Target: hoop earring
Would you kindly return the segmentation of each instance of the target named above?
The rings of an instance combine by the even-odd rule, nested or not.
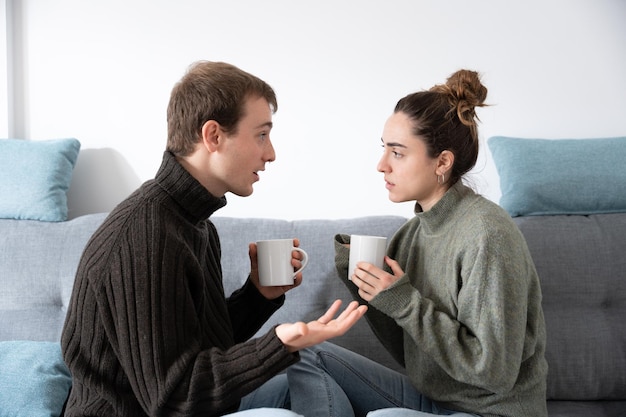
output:
[[[445,182],[445,173],[441,175],[438,175],[437,178],[437,182],[439,185],[443,185]]]

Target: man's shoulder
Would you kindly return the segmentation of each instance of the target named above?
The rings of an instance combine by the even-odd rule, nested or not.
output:
[[[106,271],[120,267],[127,262],[150,262],[148,254],[154,251],[160,251],[160,247],[169,246],[171,250],[180,240],[178,236],[181,227],[179,219],[172,211],[165,206],[148,201],[133,202],[128,199],[113,209],[91,237],[83,252],[80,265],[82,271],[90,271],[88,275],[99,276]]]
[[[147,230],[154,230],[155,225],[162,224],[167,211],[164,209],[162,204],[157,203],[154,199],[146,198],[141,192],[140,188],[116,206],[108,215],[92,236],[86,249],[99,250],[111,245],[120,240],[124,240],[134,235],[146,233]]]

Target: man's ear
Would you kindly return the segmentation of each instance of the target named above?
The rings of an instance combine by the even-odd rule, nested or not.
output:
[[[444,175],[448,173],[452,169],[454,162],[455,155],[449,150],[445,150],[440,153],[438,157],[437,168],[437,175]]]
[[[202,139],[203,144],[209,152],[214,152],[217,148],[220,142],[221,127],[217,121],[213,120],[208,120],[210,121],[205,122],[201,129]]]

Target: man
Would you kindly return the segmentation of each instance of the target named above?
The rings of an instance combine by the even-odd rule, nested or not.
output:
[[[62,337],[63,356],[73,375],[73,386],[66,405],[66,416],[173,416],[194,415],[215,416],[262,407],[286,408],[288,397],[286,378],[277,374],[299,359],[298,350],[345,333],[365,312],[366,307],[353,302],[336,318],[340,302],[335,302],[321,318],[314,322],[281,324],[257,339],[250,339],[268,318],[283,304],[286,292],[300,284],[303,276],[299,273],[292,286],[264,287],[259,285],[255,244],[250,245],[251,274],[243,287],[227,298],[223,292],[219,237],[209,217],[226,204],[225,193],[249,196],[266,163],[275,160],[275,152],[269,136],[277,103],[273,89],[260,79],[226,63],[200,62],[193,65],[172,91],[167,113],[168,125],[167,150],[154,180],[148,181],[113,210],[88,243],[80,262]],[[254,416],[277,415],[278,410],[254,410]],[[292,265],[300,267],[300,254],[294,250]]]

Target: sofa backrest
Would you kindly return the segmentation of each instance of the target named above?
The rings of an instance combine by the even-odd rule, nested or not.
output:
[[[626,247],[626,213],[583,216],[539,216],[514,218],[527,241],[541,281],[548,338],[546,355],[549,364],[548,398],[561,400],[626,399]],[[58,341],[69,302],[76,269],[83,247],[107,214],[94,214],[59,223],[0,219],[0,340]],[[213,219],[221,237],[225,293],[229,294],[243,283],[249,271],[248,243],[259,239],[297,237],[312,257],[304,273],[304,283],[289,293],[285,304],[259,332],[279,322],[317,319],[337,297],[347,303],[352,298],[335,274],[333,238],[336,233],[380,235],[390,237],[407,219],[395,215],[335,220],[302,220],[246,219],[219,217]],[[379,346],[365,320],[361,320],[355,327],[334,341],[393,368],[400,369],[391,357]]]
[[[220,234],[225,293],[230,294],[235,289],[240,287],[246,279],[250,269],[248,257],[248,243],[258,240],[276,238],[300,238],[300,246],[310,255],[309,264],[303,272],[303,284],[287,294],[285,305],[274,314],[258,333],[263,333],[276,323],[313,320],[319,318],[336,299],[342,299],[345,305],[353,299],[345,286],[338,278],[334,262],[334,236],[338,233],[383,236],[390,238],[407,219],[399,216],[375,216],[337,220],[299,220],[291,221],[268,219],[240,219],[221,217],[215,217],[213,221]],[[398,365],[379,343],[365,320],[361,320],[344,335],[333,340],[333,342],[360,353],[394,369],[401,369]]]
[[[548,381],[548,399],[568,400],[626,399],[626,213],[613,214],[540,216],[518,217],[514,219],[524,234],[541,281],[548,342],[546,354],[549,366]]]
[[[83,249],[89,238],[106,217],[105,213],[82,216],[69,221],[57,223],[0,219],[0,340],[59,341],[77,266]],[[333,236],[337,233],[382,235],[389,237],[407,220],[401,217],[382,216],[345,220],[307,220],[289,221],[269,219],[248,219],[217,217],[212,219],[220,233],[225,294],[229,295],[245,281],[249,272],[248,243],[262,239],[299,237],[302,246],[312,257],[304,273],[304,284],[289,293],[284,307],[277,312],[259,332],[264,332],[276,323],[317,319],[337,297],[346,303],[352,298],[342,283],[335,277]],[[399,367],[382,348],[371,348],[378,343],[364,319],[345,335],[335,341],[392,367]]]
[[[105,218],[106,214],[92,214],[68,221],[55,223],[26,220],[0,219],[0,341],[11,340],[58,341],[60,336],[71,293],[77,266],[84,247],[92,234]]]

